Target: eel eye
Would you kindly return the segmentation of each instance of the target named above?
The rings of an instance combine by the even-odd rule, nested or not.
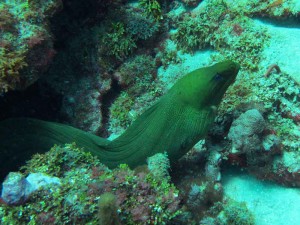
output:
[[[216,81],[220,81],[224,79],[222,75],[220,73],[216,73],[216,74],[213,79]]]

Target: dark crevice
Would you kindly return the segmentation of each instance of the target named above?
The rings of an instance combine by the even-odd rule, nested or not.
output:
[[[64,0],[62,10],[50,19],[50,26],[51,32],[54,36],[56,40],[54,44],[55,48],[58,50],[64,49],[69,39],[75,36],[84,28],[90,28],[99,23],[106,17],[109,11],[113,11],[114,9],[119,7],[127,1],[123,0],[114,1],[100,0],[88,0],[84,1]]]
[[[0,98],[0,121],[8,118],[19,117],[29,117],[46,120],[53,121],[57,121],[56,115],[57,115],[60,109],[62,100],[62,96],[54,93],[49,89],[46,91],[41,89],[37,82],[23,91],[12,91],[7,93],[4,97]]]
[[[260,17],[253,18],[265,24],[272,25],[276,27],[289,28],[300,28],[300,17],[298,18],[290,18],[278,19],[274,18]]]
[[[67,73],[77,72],[82,75],[88,68],[91,69],[94,64],[92,66],[79,64],[77,60],[82,55],[77,56],[74,51],[77,50],[74,46],[74,50],[66,53],[70,45],[69,43],[85,29],[89,29],[102,22],[109,12],[119,7],[127,1],[123,0],[116,1],[94,0],[80,1],[64,0],[62,10],[54,15],[50,20],[49,28],[54,40],[54,48],[57,54],[49,68],[42,76],[51,76],[51,67],[53,72],[62,71],[59,75],[63,76]],[[62,120],[61,115],[62,100],[63,96],[53,89],[50,84],[39,85],[39,81],[22,91],[11,91],[0,97],[0,120],[16,117],[30,117],[50,121],[55,121],[59,122]],[[106,130],[109,114],[109,106],[120,91],[117,81],[113,81],[112,89],[106,93],[102,99],[103,103],[102,111],[104,126],[102,130]],[[83,46],[88,49],[91,47],[80,43],[80,49]],[[61,58],[66,59],[59,64],[54,61],[62,59]],[[58,55],[65,53],[65,56],[58,59]],[[66,68],[65,70],[61,70],[61,63],[63,69]],[[90,39],[81,41],[90,41]],[[93,74],[93,72],[87,71]]]
[[[119,85],[117,80],[116,79],[112,79],[111,89],[107,92],[104,94],[100,96],[102,97],[98,100],[102,103],[101,111],[102,117],[102,126],[99,132],[99,135],[102,137],[107,138],[110,134],[108,130],[109,124],[109,109],[112,104],[114,101],[120,94],[122,90],[121,86]]]

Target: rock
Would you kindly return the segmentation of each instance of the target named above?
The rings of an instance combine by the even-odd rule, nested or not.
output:
[[[232,142],[232,152],[235,153],[237,152],[242,153],[261,149],[261,141],[259,137],[265,127],[265,122],[263,117],[257,109],[251,109],[242,114],[233,122],[231,127],[229,131],[228,137]]]
[[[2,194],[1,196],[3,201],[9,205],[18,205],[23,203],[26,199],[26,190],[29,184],[28,182],[22,174],[18,172],[12,172],[10,173],[9,173],[2,185]]]
[[[33,174],[29,174],[26,179],[29,185],[27,189],[27,193],[25,193],[29,196],[32,193],[36,191],[42,187],[49,185],[59,185],[61,184],[60,179],[56,177],[52,177],[42,173],[31,173]]]
[[[50,190],[53,186],[58,186],[61,184],[60,179],[56,177],[52,177],[42,173],[35,173],[29,174],[27,178],[22,174],[18,172],[12,172],[8,174],[8,175],[2,185],[2,193],[1,197],[4,202],[9,205],[18,205],[22,204],[29,198],[31,194],[43,187],[48,186]]]
[[[280,140],[277,136],[273,134],[270,134],[268,135],[263,138],[262,145],[264,150],[270,152],[268,151],[274,150],[275,152],[279,152],[280,150],[281,141]]]

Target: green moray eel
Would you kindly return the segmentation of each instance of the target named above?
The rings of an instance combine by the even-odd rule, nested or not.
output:
[[[200,139],[204,138],[208,130],[216,115],[216,109],[228,87],[233,83],[239,70],[239,65],[231,61],[224,61],[211,66],[198,69],[189,73],[177,81],[172,88],[153,105],[137,118],[129,128],[120,136],[114,140],[110,141],[67,125],[33,119],[19,118],[21,119],[8,119],[0,122],[0,170],[6,172],[16,168],[34,153],[40,153],[48,151],[55,144],[61,144],[75,142],[78,146],[83,148],[99,158],[102,162],[112,169],[122,163],[126,163],[132,168],[144,163],[148,157],[160,152],[167,152],[171,162],[175,162],[196,144]]]

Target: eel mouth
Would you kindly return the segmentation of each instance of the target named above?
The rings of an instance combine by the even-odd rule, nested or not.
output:
[[[228,74],[228,75],[227,79],[231,81],[233,83],[236,78],[237,75],[240,69],[240,65],[237,63],[232,61],[231,60],[230,65],[228,70],[231,71]]]
[[[216,105],[219,104],[225,93],[230,85],[234,83],[235,81],[240,68],[240,65],[237,63],[231,61],[230,61],[228,66],[227,64],[228,69],[226,70],[229,71],[225,73],[225,78],[224,76],[225,81],[214,87],[212,93],[212,97],[211,102]]]
[[[223,85],[226,89],[232,84],[235,82],[236,78],[240,68],[240,65],[237,63],[231,61],[230,64],[232,65],[230,65],[228,70],[231,71],[227,73],[226,80],[225,84]]]

